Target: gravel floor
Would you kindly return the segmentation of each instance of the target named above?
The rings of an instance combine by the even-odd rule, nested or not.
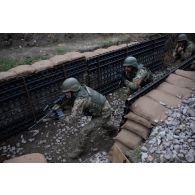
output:
[[[97,129],[93,133],[89,142],[85,154],[81,158],[76,160],[72,160],[67,157],[67,153],[72,151],[75,147],[77,141],[77,137],[79,133],[79,129],[87,123],[90,119],[90,117],[83,116],[79,121],[78,124],[74,124],[71,126],[67,126],[64,122],[58,121],[50,121],[43,123],[36,129],[28,131],[24,131],[10,138],[5,141],[0,143],[0,162],[14,157],[29,153],[38,152],[44,154],[48,162],[110,162],[107,158],[107,153],[110,149],[113,144],[112,137],[107,136],[103,134],[103,129]],[[124,102],[126,98],[124,94],[124,87],[115,92],[108,95],[107,98],[111,104],[114,110],[114,112],[112,120],[115,125],[119,126],[123,112],[124,106]]]

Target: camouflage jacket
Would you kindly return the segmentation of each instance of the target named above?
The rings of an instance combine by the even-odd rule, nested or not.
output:
[[[72,123],[76,121],[82,114],[92,116],[101,116],[102,112],[103,107],[104,109],[105,102],[107,102],[106,98],[104,96],[93,90],[95,95],[97,96],[97,100],[99,100],[99,104],[95,102],[94,98],[88,93],[89,94],[84,93],[83,95],[83,90],[81,95],[77,94],[77,96],[75,100],[74,99],[74,104],[72,108],[71,115],[66,117],[65,120],[68,123]],[[85,91],[86,87],[82,87],[85,93],[87,90]],[[89,90],[90,88],[87,87]],[[102,98],[104,99],[101,99]]]
[[[151,80],[152,76],[151,72],[144,67],[142,65],[138,70],[137,72],[133,73],[127,74],[124,72],[123,71],[122,80],[127,88],[132,92],[137,90],[138,88],[143,86]]]
[[[183,50],[179,52],[178,51],[178,45],[177,43],[176,47],[173,52],[173,56],[176,60],[179,59],[184,60],[188,58],[193,54],[195,53],[195,46],[193,42],[192,41],[188,41],[187,44],[186,48]]]

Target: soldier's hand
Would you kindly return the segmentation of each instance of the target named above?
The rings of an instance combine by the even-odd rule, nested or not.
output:
[[[183,47],[179,47],[177,51],[179,52],[179,53],[183,51]]]
[[[55,104],[52,108],[52,110],[57,110],[61,107],[57,104]]]

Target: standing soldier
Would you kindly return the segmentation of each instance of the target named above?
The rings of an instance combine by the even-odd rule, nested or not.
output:
[[[177,44],[173,52],[173,54],[174,62],[178,60],[181,60],[182,61],[188,58],[193,54],[195,53],[195,46],[193,42],[188,40],[187,35],[185,34],[180,34],[178,37]]]
[[[112,110],[110,105],[106,98],[106,97],[94,90],[89,87],[80,84],[78,80],[74,78],[68,78],[63,82],[62,86],[62,90],[66,95],[66,96],[70,98],[74,98],[74,106],[73,104],[71,115],[65,117],[65,122],[69,124],[71,124],[77,120],[81,115],[82,114],[92,116],[92,120],[81,129],[77,147],[76,148],[73,152],[69,154],[69,157],[73,159],[79,157],[84,151],[85,146],[88,139],[93,130],[97,129],[101,127],[105,128],[110,135],[114,135],[116,134],[118,130],[111,122],[111,118]]]
[[[150,71],[141,64],[138,64],[137,59],[134,57],[131,56],[126,58],[123,65],[125,69],[122,73],[122,81],[127,88],[128,88],[128,92],[131,94],[138,90],[141,86],[142,87],[151,81],[152,81],[152,75]]]

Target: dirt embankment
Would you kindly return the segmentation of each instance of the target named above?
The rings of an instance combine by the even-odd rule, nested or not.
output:
[[[74,33],[42,34],[34,33],[36,34],[24,34],[0,34],[0,71],[5,71],[18,65],[25,64],[31,64],[36,61],[47,59],[55,55],[61,55],[68,52],[75,51],[79,51],[81,52],[93,50],[102,47],[108,47],[112,45],[115,45],[123,43],[128,43],[134,41],[143,41],[160,35],[158,34],[143,34],[139,33],[135,34],[129,33],[123,33],[118,34],[114,33],[102,34],[98,33],[90,34],[85,33],[83,34],[79,33],[75,34]]]

